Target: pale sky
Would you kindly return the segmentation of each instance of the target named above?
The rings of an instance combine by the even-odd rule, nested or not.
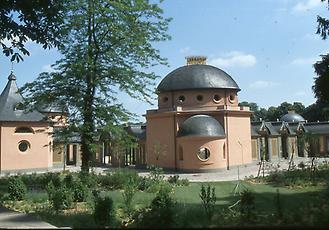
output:
[[[328,53],[329,41],[325,41],[315,34],[317,25],[316,20],[317,15],[329,17],[329,12],[325,4],[318,0],[165,0],[160,6],[164,9],[165,16],[174,18],[170,24],[168,33],[172,36],[172,40],[156,44],[162,55],[168,59],[170,67],[158,66],[153,70],[162,77],[157,80],[156,85],[171,71],[185,64],[185,56],[194,55],[203,55],[208,57],[207,64],[213,65],[223,70],[232,76],[241,89],[239,93],[239,101],[255,102],[262,107],[277,106],[284,101],[291,102],[298,101],[307,106],[315,101],[312,89],[314,74],[313,64],[320,59],[320,55]],[[39,46],[30,42],[27,46],[32,55],[24,57],[24,62],[14,63],[14,72],[17,78],[18,86],[34,80],[40,72],[49,71],[51,66],[59,57],[57,50],[44,50]],[[120,94],[120,99],[129,110],[137,114],[142,122],[144,120],[143,115],[147,109],[154,109],[157,105],[152,105],[132,99],[126,95]],[[10,60],[0,55],[0,88],[3,89],[7,81],[11,68]]]

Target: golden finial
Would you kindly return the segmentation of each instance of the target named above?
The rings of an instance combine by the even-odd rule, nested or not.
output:
[[[204,64],[202,65],[206,64],[206,61],[207,57],[205,56],[188,56],[184,58],[187,60],[187,65]]]

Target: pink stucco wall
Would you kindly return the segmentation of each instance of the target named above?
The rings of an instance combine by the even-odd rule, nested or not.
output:
[[[53,154],[52,147],[52,137],[48,134],[52,132],[52,128],[46,123],[41,122],[2,122],[0,128],[1,144],[0,148],[1,166],[1,171],[5,170],[28,169],[44,168],[48,168],[52,167]],[[23,140],[24,140],[30,143],[30,148],[25,152],[21,152],[18,148],[18,143]],[[18,127],[29,127],[33,129],[34,133],[15,133],[15,129]]]
[[[183,154],[183,160],[179,159],[179,154],[178,154],[177,160],[178,164],[178,168],[191,170],[194,169],[217,169],[226,167],[226,160],[223,156],[223,146],[225,143],[225,139],[219,139],[212,137],[179,137],[178,140],[177,153],[179,153],[180,147]],[[197,155],[200,148],[206,148],[210,150],[210,155],[209,159],[205,160],[200,160]]]
[[[147,140],[146,147],[146,164],[151,165],[156,165],[160,167],[171,168],[175,168],[175,133],[177,129],[177,126],[174,121],[174,116],[173,113],[163,114],[147,115],[147,130],[146,136]],[[154,153],[159,151],[159,154]],[[156,158],[158,154],[158,160]]]
[[[252,163],[251,142],[251,138],[250,117],[248,116],[236,113],[232,113],[227,115],[227,120],[225,123],[225,128],[227,135],[228,148],[227,149],[229,158],[228,159],[228,165],[231,166]]]

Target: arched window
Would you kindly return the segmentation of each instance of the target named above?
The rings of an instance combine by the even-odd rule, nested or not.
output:
[[[15,133],[33,133],[33,132],[32,128],[23,126],[22,127],[18,127],[15,129]]]
[[[197,155],[200,160],[205,161],[209,159],[210,155],[210,150],[207,148],[204,147],[200,148],[197,154]]]

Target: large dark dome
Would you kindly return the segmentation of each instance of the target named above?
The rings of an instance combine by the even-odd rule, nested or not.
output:
[[[168,91],[184,90],[197,89],[233,89],[240,90],[236,82],[232,78],[232,77],[222,70],[213,66],[200,64],[190,65],[183,66],[169,73],[160,83],[157,88],[159,92]]]
[[[210,136],[221,137],[225,137],[225,132],[221,124],[214,118],[210,116],[206,115],[195,115],[185,120],[181,126],[179,131],[178,136]]]
[[[301,115],[294,113],[288,113],[284,115],[283,115],[280,120],[282,121],[289,122],[298,122],[305,121],[305,120]]]

